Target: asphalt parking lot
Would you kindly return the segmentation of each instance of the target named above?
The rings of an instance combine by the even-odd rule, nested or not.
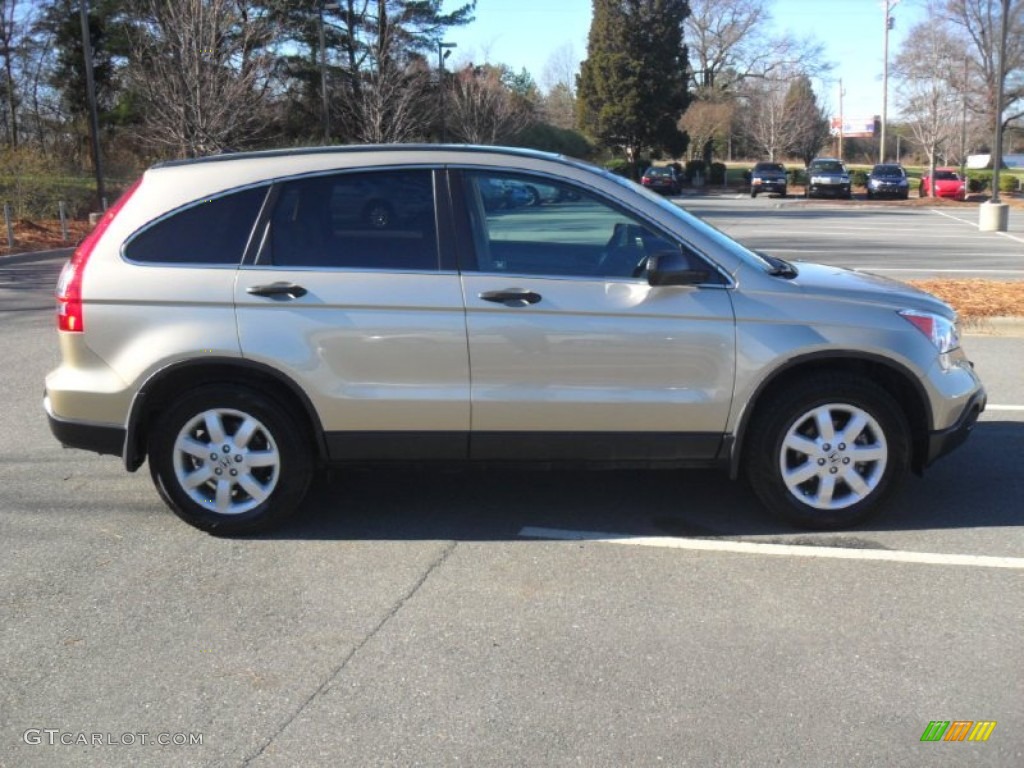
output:
[[[320,478],[300,518],[275,535],[243,540],[218,540],[187,527],[161,505],[145,470],[128,476],[116,459],[60,449],[49,434],[40,403],[43,376],[57,361],[50,292],[61,263],[55,259],[0,264],[0,384],[5,392],[0,464],[0,766],[580,765],[585,766],[1007,766],[1024,764],[1024,660],[1020,639],[1024,602],[1024,476],[1024,337],[970,336],[964,342],[989,390],[991,404],[968,443],[920,478],[911,478],[883,516],[850,532],[827,534],[799,532],[766,518],[748,491],[715,472],[487,472],[365,471]],[[942,274],[957,268],[1024,278],[1024,242],[988,235],[934,213],[793,206],[777,199],[704,198],[683,203],[750,244],[790,258],[821,258],[848,266]],[[995,721],[986,742],[921,742],[931,721]]]
[[[767,195],[752,199],[745,195],[722,195],[677,198],[680,204],[751,247],[790,260],[819,261],[881,274],[900,280],[939,278],[982,278],[996,280],[1024,280],[1024,209],[1010,209],[1007,232],[978,232],[979,206],[970,203],[913,207],[890,201],[839,201]]]

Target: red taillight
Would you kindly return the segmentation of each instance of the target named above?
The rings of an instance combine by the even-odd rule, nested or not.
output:
[[[82,281],[86,264],[97,243],[116,216],[141,184],[141,178],[132,184],[103,216],[91,232],[82,240],[69,261],[62,270],[56,290],[58,325],[59,331],[82,332],[84,328],[82,300]]]

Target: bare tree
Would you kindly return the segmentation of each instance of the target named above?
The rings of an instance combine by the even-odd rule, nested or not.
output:
[[[545,121],[560,128],[574,129],[576,121],[576,78],[579,72],[580,60],[572,44],[567,43],[551,53],[545,66],[542,77],[542,84],[545,90],[541,105]]]
[[[244,0],[146,0],[143,17],[133,32],[131,65],[127,71],[128,82],[138,95],[144,124],[143,138],[151,144],[189,157],[247,146],[268,132],[266,103],[274,69],[274,58],[266,46],[273,34],[267,21]]]
[[[802,40],[787,34],[773,35],[769,29],[771,21],[766,0],[690,0],[690,14],[685,21],[685,37],[692,67],[697,78],[699,99],[704,90],[735,91],[742,82],[753,79],[771,79],[798,68],[811,75],[829,70],[832,66],[825,60],[823,44],[810,39]]]
[[[359,90],[359,100],[352,111],[359,118],[350,124],[349,131],[356,142],[383,143],[406,142],[423,137],[428,126],[432,124],[436,111],[431,94],[429,72],[422,66],[411,65],[402,67],[393,62],[385,62],[383,66],[366,74]]]
[[[992,136],[999,117],[995,113],[998,78],[998,46],[1001,18],[1001,0],[932,0],[929,6],[930,23],[940,22],[956,51],[969,52],[971,59],[971,75],[974,81],[966,91],[969,109],[985,119],[989,126],[988,135]],[[1024,116],[1024,0],[1010,0],[1007,33],[1003,126]],[[962,59],[953,65],[953,72],[962,70]],[[917,43],[911,35],[907,44],[913,46]]]
[[[449,102],[450,108],[447,116],[451,130],[465,142],[480,144],[496,144],[510,139],[527,127],[533,120],[533,112],[528,101],[511,90],[503,81],[505,69],[484,64],[476,67],[468,66],[456,74]]]
[[[942,145],[956,141],[961,129],[960,101],[949,79],[960,56],[960,49],[953,44],[947,30],[930,22],[923,22],[911,30],[908,41],[894,64],[894,71],[898,82],[897,101],[907,126],[927,156],[932,179],[935,171],[937,153]]]
[[[735,102],[731,100],[709,100],[692,103],[679,121],[679,127],[689,135],[689,152],[692,158],[700,155],[709,143],[726,139],[730,132],[735,111]]]
[[[786,121],[786,82],[778,80],[766,80],[748,84],[746,99],[747,105],[747,117],[741,129],[747,140],[771,161],[775,161],[786,148],[788,137]]]

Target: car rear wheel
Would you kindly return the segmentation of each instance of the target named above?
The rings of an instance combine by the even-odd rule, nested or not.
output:
[[[219,535],[244,534],[267,530],[291,515],[304,498],[312,476],[312,452],[295,418],[275,401],[247,388],[212,385],[184,393],[158,418],[149,438],[150,471],[160,496],[179,517],[197,528]]]
[[[761,501],[774,513],[801,527],[836,530],[865,520],[897,486],[909,464],[910,443],[909,428],[901,409],[886,391],[867,379],[821,375],[810,377],[763,405],[753,419],[745,449],[745,476]]]

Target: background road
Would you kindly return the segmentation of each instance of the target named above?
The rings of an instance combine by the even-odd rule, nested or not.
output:
[[[747,553],[670,548],[687,542],[793,544],[808,552],[966,555],[1023,564],[1024,339],[969,337],[965,343],[988,387],[992,405],[966,445],[907,486],[878,521],[838,534],[801,533],[766,518],[747,491],[715,472],[353,472],[319,480],[300,518],[272,537],[221,541],[187,527],[161,505],[144,469],[128,476],[117,459],[61,449],[48,433],[40,402],[43,376],[56,362],[51,293],[59,260],[0,265],[0,386],[5,394],[0,451],[0,766],[625,765],[637,766],[1021,765],[1024,757],[1024,663],[1020,643],[1024,571],[981,559],[933,564],[791,556],[776,548]],[[768,206],[757,220],[744,200],[714,208],[721,222],[740,220],[765,241],[845,243],[859,235],[795,234],[793,219]],[[988,743],[921,743],[929,720],[997,720]],[[547,540],[551,529],[657,537],[658,546]],[[876,218],[872,242],[898,239]],[[203,744],[154,745],[189,733]],[[97,734],[107,744],[61,746]],[[896,232],[909,220],[901,213],[888,220]]]
[[[818,261],[882,274],[901,280],[936,278],[982,278],[998,280],[1024,280],[1024,211],[1012,208],[1007,233],[978,232],[978,209],[976,205],[924,207],[905,207],[898,204],[819,200],[772,196],[723,195],[679,198],[680,205],[753,248],[790,260]]]

